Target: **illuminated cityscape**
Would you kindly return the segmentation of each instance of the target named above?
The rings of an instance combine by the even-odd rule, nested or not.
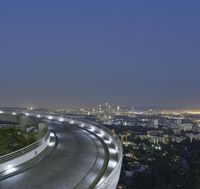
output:
[[[200,73],[200,23],[200,1],[172,0],[165,1],[155,0],[129,1],[86,0],[61,1],[45,0],[23,1],[10,0],[0,2],[0,148],[0,189],[200,189]]]
[[[151,189],[155,186],[159,187],[180,188],[197,188],[199,182],[191,175],[197,175],[199,163],[199,159],[200,131],[200,113],[196,110],[170,110],[146,108],[140,108],[112,106],[107,103],[103,105],[99,105],[94,108],[57,110],[68,116],[80,116],[87,121],[96,122],[100,125],[103,125],[112,130],[120,139],[124,150],[122,171],[118,187],[121,188],[146,188],[146,183]],[[193,179],[194,184],[192,187],[189,179]],[[158,174],[155,178],[154,174]],[[194,169],[194,162],[196,167]],[[151,171],[155,168],[154,172]],[[177,173],[181,170],[180,174]]]
[[[38,152],[41,156],[47,156],[47,163],[52,161],[51,152],[59,158],[60,149],[56,149],[55,145],[60,143],[57,139],[66,135],[61,129],[62,136],[58,133],[61,131],[55,128],[64,123],[70,129],[66,132],[73,134],[76,125],[85,132],[92,133],[97,136],[103,139],[111,154],[115,151],[113,150],[121,146],[110,149],[109,145],[115,141],[112,136],[119,138],[123,148],[123,155],[122,170],[120,164],[121,174],[118,178],[120,171],[117,165],[117,160],[120,163],[120,159],[112,160],[110,159],[107,168],[113,167],[113,162],[116,161],[113,171],[118,170],[117,178],[113,180],[113,184],[108,184],[107,179],[98,181],[103,184],[96,183],[96,187],[105,186],[102,188],[113,188],[118,183],[117,188],[145,188],[147,183],[151,188],[164,186],[170,187],[187,188],[191,187],[190,178],[194,183],[193,188],[198,187],[198,178],[193,176],[197,174],[199,163],[198,157],[200,141],[200,113],[196,110],[168,110],[152,108],[122,107],[118,105],[114,106],[108,103],[104,104],[95,106],[94,108],[70,108],[56,109],[44,109],[31,107],[27,108],[1,108],[0,114],[1,126],[1,151],[0,162],[2,162],[0,169],[7,169],[0,175],[2,187],[6,188],[13,184],[14,180],[10,179],[10,184],[6,183],[6,179],[16,174],[20,174],[21,167],[25,166],[23,169],[27,169],[24,164],[15,167],[16,162],[9,160],[9,163],[3,163],[5,158],[9,158],[13,148],[18,150],[18,145],[24,145],[23,149],[38,142],[38,139],[43,140],[43,136],[47,136],[46,131],[50,131],[48,142],[44,142],[48,147],[44,147],[44,153]],[[64,182],[68,181],[68,187],[75,185],[78,181],[78,176],[74,176],[81,170],[69,168],[74,164],[70,159],[70,165],[65,165],[62,163],[63,168],[70,169],[72,174],[77,180],[70,181],[71,176],[65,173]],[[93,186],[96,179],[90,181],[86,180],[91,177],[85,176],[85,180],[78,184],[81,188],[85,188],[89,182]],[[19,181],[19,187],[33,186],[34,182],[26,182],[21,179]],[[16,145],[3,147],[8,144],[10,139],[7,136],[4,140],[7,131],[11,135]],[[39,168],[35,167],[29,171],[30,177]],[[57,187],[58,181],[60,184],[64,181],[55,179],[53,186]],[[41,180],[41,187],[51,187]],[[34,163],[37,161],[37,156],[28,161]],[[91,152],[84,150],[88,158]],[[42,168],[45,164],[45,161],[39,164]],[[64,149],[67,148],[66,144],[62,143]],[[84,144],[80,144],[83,148],[87,148]],[[73,139],[66,139],[67,143]],[[52,172],[57,166],[51,168]],[[27,137],[27,144],[24,142]],[[79,134],[78,137],[84,137]],[[5,168],[2,165],[7,164]],[[98,179],[98,170],[96,173]],[[8,153],[8,157],[4,155]],[[106,170],[104,174],[108,174]],[[19,138],[17,133],[20,133]],[[102,161],[100,157],[99,162]],[[105,134],[110,132],[111,134]],[[110,154],[110,158],[113,158]]]

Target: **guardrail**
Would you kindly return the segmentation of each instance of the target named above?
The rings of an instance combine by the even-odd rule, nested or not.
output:
[[[113,141],[117,147],[118,148],[117,150],[118,162],[116,166],[112,171],[108,177],[101,183],[94,188],[100,189],[111,188],[111,183],[114,183],[116,179],[117,183],[118,182],[121,170],[123,155],[123,149],[120,141],[118,137],[114,134],[113,133],[111,130],[103,126],[100,126],[100,128],[106,132],[112,137]]]
[[[118,159],[117,164],[112,171],[108,177],[101,183],[97,184],[96,189],[103,189],[112,188],[111,184],[112,185],[118,184],[115,182],[118,182],[121,170],[122,163],[123,157],[123,150],[121,142],[117,136],[109,129],[95,122],[90,121],[86,120],[80,120],[88,124],[90,124],[102,130],[103,130],[112,137],[112,141],[115,146],[116,148],[117,146],[117,157]],[[115,187],[114,185],[113,187]]]
[[[114,134],[111,130],[107,128],[102,125],[98,124],[98,123],[86,120],[81,120],[82,122],[90,124],[95,126],[98,127],[98,128],[103,130],[111,136],[114,140],[118,147],[118,161],[124,157],[122,157],[123,155],[123,150],[121,142],[117,136],[117,135]]]
[[[18,150],[2,156],[0,156],[0,164],[8,161],[18,157],[27,153],[33,150],[38,147],[42,144],[42,139],[40,139],[35,142],[23,148]],[[50,133],[49,132],[48,130],[46,134],[45,134],[43,138],[45,138],[45,142],[48,138]]]
[[[117,163],[110,173],[106,178],[101,181],[98,182],[95,188],[98,189],[111,189],[116,188],[117,182],[118,182],[121,170],[123,155],[123,151],[121,143],[118,137],[109,129],[103,126],[88,120],[78,119],[79,120],[77,124],[81,126],[81,122],[98,128],[101,130],[105,131],[112,139],[112,144],[116,150],[117,154],[116,159],[117,157]],[[71,119],[69,119],[64,116],[60,118],[58,116],[46,114],[41,115],[33,113],[31,114],[25,113],[26,116],[31,116],[36,117],[36,116],[40,119],[44,119],[60,121],[62,122],[66,120],[68,120],[67,122],[71,123],[71,124],[75,123],[76,125],[76,120],[75,122]],[[8,158],[9,156],[13,158],[15,158],[14,154],[17,155],[18,151],[8,154],[7,153]],[[20,150],[18,150],[23,152],[20,153],[24,154],[23,151],[26,148],[29,148],[29,146],[28,146],[23,149]],[[36,143],[40,141],[40,139],[31,145],[37,145],[39,144],[34,144]],[[1,158],[4,158],[2,157],[4,156],[0,157],[0,164],[1,162]],[[31,148],[30,146],[30,151],[35,148]],[[27,150],[28,153],[28,149]],[[13,153],[13,157],[12,155]]]

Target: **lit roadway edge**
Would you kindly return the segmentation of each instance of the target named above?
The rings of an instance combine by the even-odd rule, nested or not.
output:
[[[98,184],[102,183],[110,174],[117,164],[118,160],[117,151],[113,145],[112,140],[104,136],[103,132],[99,133],[93,128],[89,128],[82,123],[80,126],[75,125],[72,119],[68,125],[63,124],[64,122],[68,122],[68,119],[62,117],[42,115],[36,115],[29,113],[25,113],[26,116],[36,116],[37,118],[46,119],[49,124],[49,129],[55,133],[57,139],[55,149],[46,157],[30,168],[4,179],[0,181],[0,188],[5,189],[34,189],[38,188],[45,189],[55,189],[78,188],[82,189],[93,188]],[[17,168],[11,167],[6,171],[10,172],[14,172]],[[49,146],[55,146],[50,140]],[[14,111],[12,114],[17,115]],[[52,133],[50,137],[54,137]]]

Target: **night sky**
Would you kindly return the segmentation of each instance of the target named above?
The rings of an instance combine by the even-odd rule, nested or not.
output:
[[[136,106],[200,107],[200,1],[176,0],[155,0],[137,1],[131,0],[121,1],[115,0],[111,1],[107,0],[36,0],[32,1],[22,0],[8,0],[0,2],[0,106],[25,106],[30,105],[48,107],[91,106],[106,102],[113,104]]]

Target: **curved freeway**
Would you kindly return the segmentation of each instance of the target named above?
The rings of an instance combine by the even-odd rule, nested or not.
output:
[[[103,138],[105,138],[94,132],[93,129],[83,128],[73,124],[68,124],[50,120],[48,124],[49,124],[49,129],[55,133],[57,140],[56,146],[54,150],[46,157],[39,162],[28,169],[17,174],[13,176],[7,178],[0,181],[0,188],[5,189],[34,189],[38,188],[45,189],[70,189],[75,188],[79,189],[96,188],[116,188],[114,187],[108,187],[102,184],[108,175],[109,176],[112,172],[114,167],[117,165],[118,157],[117,153],[113,152],[114,147],[112,143],[106,139],[107,143]]]

